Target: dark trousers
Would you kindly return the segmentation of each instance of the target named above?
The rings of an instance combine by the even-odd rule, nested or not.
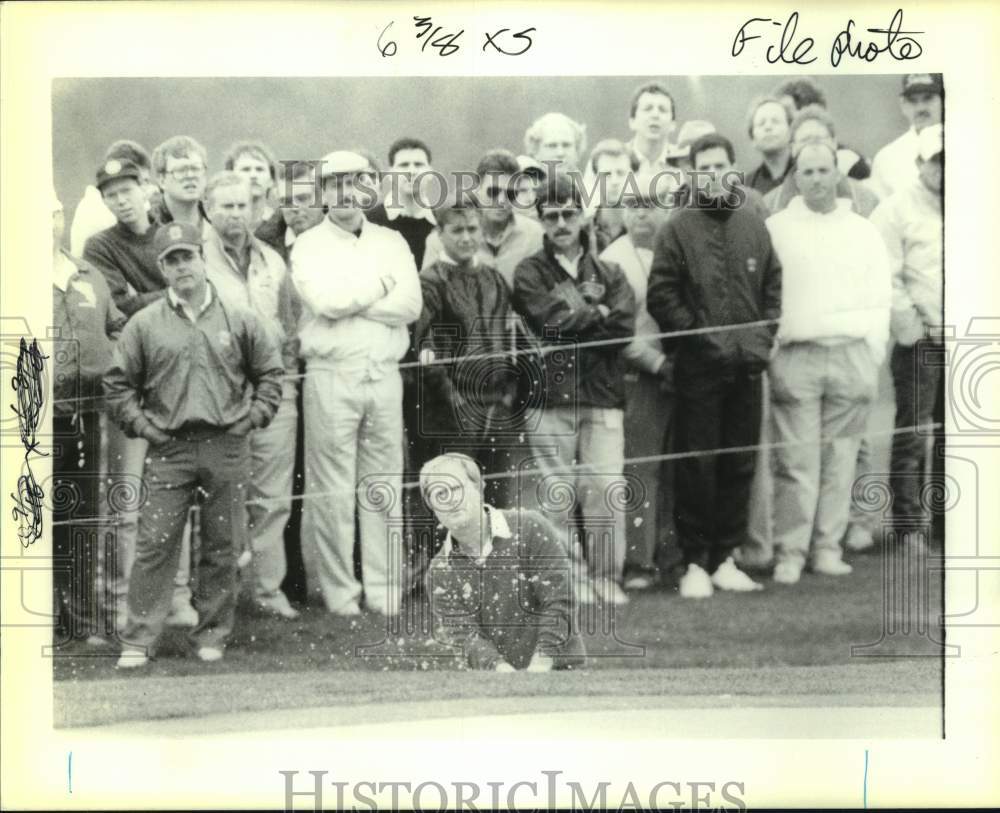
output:
[[[52,484],[46,496],[53,508],[53,530],[53,576],[54,598],[57,621],[55,642],[63,642],[71,638],[86,638],[96,631],[97,592],[98,588],[97,572],[103,527],[96,521],[100,512],[100,451],[101,441],[99,415],[86,411],[75,418],[56,415],[53,419],[53,439]]]
[[[922,340],[911,346],[896,345],[892,351],[891,368],[895,388],[896,406],[895,424],[897,428],[928,424],[933,422],[943,383],[940,366],[921,356],[935,347],[930,341]],[[893,516],[897,522],[912,520],[922,523],[927,521],[929,512],[921,500],[921,493],[927,481],[926,470],[928,439],[934,433],[927,429],[899,432],[893,438],[890,483],[893,495]]]
[[[195,580],[192,603],[199,614],[199,622],[189,635],[195,646],[222,647],[233,629],[237,592],[237,547],[234,541],[234,526],[244,515],[241,503],[246,498],[243,486],[249,471],[249,438],[214,431],[174,439],[150,449],[144,477],[150,495],[139,519],[136,556],[132,571],[128,599],[128,622],[122,638],[128,645],[151,648],[159,635],[169,612],[185,520],[198,488],[204,492],[200,521],[200,548],[192,569]]]
[[[745,538],[750,491],[755,465],[756,451],[679,458],[675,462],[675,524],[686,565],[694,563],[712,573]],[[712,449],[751,446],[758,443],[761,417],[761,374],[744,368],[714,369],[699,364],[698,360],[679,357],[675,369],[676,405],[674,431],[675,450],[680,453]]]

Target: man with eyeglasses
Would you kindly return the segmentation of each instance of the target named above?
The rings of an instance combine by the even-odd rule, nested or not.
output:
[[[576,349],[575,344],[632,337],[635,324],[635,296],[619,266],[600,260],[591,249],[584,227],[583,206],[579,191],[569,176],[552,175],[540,191],[537,206],[545,232],[543,249],[520,263],[515,273],[512,303],[544,350],[550,344],[560,351],[543,355],[544,380],[527,417],[532,450],[542,478],[539,488],[551,492],[554,478],[567,483],[579,495],[583,524],[583,533],[596,592],[605,603],[624,604],[628,600],[620,586],[626,541],[625,511],[609,508],[606,499],[622,479],[624,448],[623,419],[625,395],[623,342]],[[591,582],[583,579],[580,586],[581,601],[585,601]],[[609,538],[607,526],[609,519],[613,527]]]
[[[667,451],[666,439],[673,409],[672,360],[663,351],[661,341],[655,337],[660,330],[646,308],[648,279],[653,258],[652,245],[657,231],[667,219],[668,210],[654,194],[655,184],[648,175],[636,176],[636,192],[626,192],[623,202],[623,218],[626,231],[601,253],[600,259],[622,268],[636,300],[635,338],[622,350],[626,363],[625,383],[626,403],[624,418],[625,459],[653,457]],[[673,463],[629,464],[627,471],[641,481],[647,498],[632,506],[626,519],[629,532],[624,569],[626,589],[645,589],[652,586],[658,575],[659,561],[670,520]]]
[[[204,147],[191,137],[181,135],[170,138],[155,149],[152,158],[152,164],[163,193],[161,201],[152,213],[155,220],[161,224],[177,221],[190,223],[203,230],[209,220],[202,202],[206,184],[207,162],[207,153]]]
[[[479,252],[479,259],[496,268],[509,287],[513,285],[514,271],[520,261],[542,248],[543,228],[536,222],[517,211],[514,203],[520,193],[517,180],[522,174],[516,156],[507,150],[496,149],[488,152],[482,157],[477,168],[477,175],[480,180],[476,195],[481,210],[483,238]],[[422,269],[442,259],[444,252],[438,232],[433,230],[428,237]]]

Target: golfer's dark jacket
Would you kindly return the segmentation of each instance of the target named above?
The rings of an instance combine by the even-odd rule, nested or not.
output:
[[[530,399],[543,408],[584,406],[623,409],[625,404],[624,378],[626,365],[623,355],[624,341],[593,347],[576,348],[575,344],[612,339],[627,339],[635,334],[635,297],[624,273],[616,264],[603,261],[590,251],[586,235],[581,236],[585,253],[579,258],[577,279],[573,278],[557,261],[552,244],[546,237],[541,251],[522,260],[514,274],[513,305],[541,346],[556,345],[564,350],[548,352],[541,357],[544,370],[544,390]],[[606,317],[597,307],[602,304],[610,310]]]
[[[770,325],[678,337],[666,345],[677,350],[677,367],[691,369],[747,367],[757,371],[767,367],[781,309],[781,268],[762,217],[748,198],[747,203],[736,208],[708,208],[686,207],[677,211],[656,234],[646,305],[662,331],[682,331],[694,328],[715,327],[774,319]]]
[[[494,535],[492,550],[480,564],[452,541],[434,557],[426,576],[437,640],[455,647],[467,667],[492,670],[501,659],[521,670],[529,664],[536,651],[554,658],[554,668],[582,667],[585,657],[584,645],[573,623],[572,583],[566,546],[554,526],[536,511],[490,509],[495,514],[502,514],[511,533],[510,539]]]

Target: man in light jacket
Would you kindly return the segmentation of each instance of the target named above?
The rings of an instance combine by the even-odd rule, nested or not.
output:
[[[308,578],[318,584],[328,611],[338,615],[359,615],[362,586],[354,575],[353,557],[356,493],[360,496],[359,514],[365,605],[371,610],[387,615],[398,615],[402,575],[391,570],[391,528],[401,523],[403,457],[402,384],[398,364],[409,344],[407,326],[421,316],[422,298],[416,265],[405,240],[396,231],[368,222],[362,213],[374,194],[366,159],[350,151],[335,151],[325,157],[322,169],[324,203],[329,207],[326,219],[297,238],[291,256],[293,281],[304,305],[300,331],[301,353],[307,364],[303,398],[306,436],[306,490],[318,496],[305,501],[303,524],[303,557]]]

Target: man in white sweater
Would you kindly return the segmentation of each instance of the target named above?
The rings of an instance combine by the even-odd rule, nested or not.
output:
[[[782,309],[777,350],[769,368],[772,398],[772,430],[775,443],[774,537],[776,553],[775,582],[796,583],[810,553],[813,572],[844,576],[852,570],[842,559],[840,543],[847,527],[855,462],[871,403],[876,394],[878,369],[888,340],[892,277],[882,236],[871,223],[851,210],[850,201],[836,198],[838,173],[834,148],[820,141],[803,148],[796,160],[796,182],[801,193],[786,208],[766,221],[783,270]]]
[[[352,152],[335,151],[323,161],[323,197],[329,213],[323,222],[297,237],[291,255],[292,277],[303,303],[299,349],[307,364],[304,390],[306,491],[315,495],[304,502],[302,542],[307,579],[319,587],[328,611],[340,615],[359,615],[362,586],[354,575],[353,556],[356,498],[357,492],[365,604],[367,609],[387,615],[398,614],[401,594],[397,533],[401,533],[401,481],[403,466],[402,382],[397,365],[409,345],[407,326],[419,317],[423,301],[414,258],[401,234],[367,221],[362,213],[373,188],[366,159]]]

